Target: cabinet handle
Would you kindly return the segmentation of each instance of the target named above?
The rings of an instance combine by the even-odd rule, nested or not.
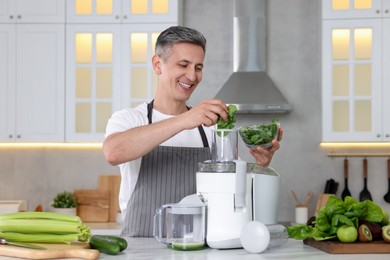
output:
[[[127,15],[125,15],[124,14],[123,19],[127,19]]]
[[[12,15],[9,16],[10,19],[14,19],[14,16]]]
[[[377,138],[380,138],[382,136],[379,134],[377,134]]]
[[[116,14],[115,19],[120,19],[120,17],[121,16],[117,15]]]
[[[10,133],[9,138],[12,139],[13,137],[12,133],[11,135]]]
[[[18,15],[17,18],[20,19],[23,17],[20,15]]]
[[[379,14],[380,12],[379,8],[377,11],[376,9],[376,13]]]
[[[21,137],[20,133],[19,135],[18,133],[17,138],[20,139]]]
[[[385,13],[389,13],[389,9],[385,9]]]
[[[388,134],[386,134],[385,137],[388,138],[390,137],[390,135]]]

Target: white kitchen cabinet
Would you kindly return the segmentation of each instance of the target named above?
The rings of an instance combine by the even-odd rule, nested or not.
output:
[[[143,102],[151,100],[156,90],[157,81],[152,69],[151,60],[154,50],[154,45],[158,35],[162,30],[179,23],[180,7],[181,0],[68,0],[67,5],[67,36],[66,55],[67,59],[66,108],[66,142],[103,142],[106,124],[113,112],[126,107],[133,107]]]
[[[65,0],[0,0],[0,23],[65,23]]]
[[[343,16],[340,11],[329,20],[330,14],[323,10],[322,31],[322,68],[323,142],[362,142],[375,142],[390,141],[390,124],[387,119],[390,115],[390,108],[387,101],[390,97],[389,88],[390,80],[388,71],[390,67],[390,33],[387,29],[390,24],[390,18],[380,16],[376,18],[365,14],[367,17],[356,19],[350,18],[362,16],[363,12],[345,11]],[[376,8],[382,7],[386,1],[336,1],[340,6],[343,2],[362,4],[369,2]],[[330,0],[325,2],[330,3],[335,1]]]
[[[108,0],[104,1],[100,0],[67,0],[67,22],[70,23],[152,23],[176,23],[179,19],[181,4],[181,0]]]
[[[106,124],[113,112],[126,107],[133,107],[143,102],[151,100],[155,93],[157,84],[151,65],[151,59],[154,52],[155,40],[160,32],[173,24],[157,24],[152,26],[148,24],[118,25],[109,24],[67,25],[67,51],[66,122],[66,142],[101,142],[104,138]]]
[[[384,15],[388,15],[388,10],[386,7],[388,0],[322,0],[322,15],[323,19],[345,19],[368,18],[376,18],[381,17]]]
[[[1,102],[0,123],[0,142],[62,142],[64,138],[64,62],[64,47],[65,43],[64,24],[36,24],[32,25],[22,24],[0,24],[0,69],[0,98]]]

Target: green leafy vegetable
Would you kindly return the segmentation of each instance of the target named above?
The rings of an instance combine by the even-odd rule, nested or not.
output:
[[[270,143],[277,135],[279,119],[273,119],[271,123],[267,124],[261,124],[248,126],[244,126],[239,129],[240,136],[241,136],[243,141],[248,145],[255,146],[262,145]]]
[[[382,221],[384,213],[380,206],[369,200],[367,200],[360,202],[353,198],[348,196],[343,200],[335,196],[331,196],[324,207],[320,209],[316,218],[313,222],[314,227],[306,225],[289,226],[288,229],[289,237],[301,240],[308,238],[313,238],[316,240],[325,240],[332,239],[337,237],[337,229],[342,226],[353,226],[358,229],[358,220],[365,220],[372,223],[379,223]]]
[[[235,125],[234,124],[236,121],[235,113],[237,112],[237,108],[235,105],[231,104],[229,105],[228,106],[228,120],[226,121],[224,121],[222,117],[219,117],[217,123],[217,129],[233,129]]]

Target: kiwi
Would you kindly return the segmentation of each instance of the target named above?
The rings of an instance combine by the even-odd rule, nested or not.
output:
[[[390,243],[390,224],[388,225],[386,225],[382,227],[382,237],[384,241],[385,239],[385,241]]]
[[[364,220],[360,220],[359,222],[359,226],[363,224],[367,226],[371,232],[372,236],[372,240],[381,240],[382,238],[382,226],[380,224],[376,223],[372,223]]]
[[[358,240],[362,242],[368,242],[372,241],[372,234],[370,230],[367,226],[368,225],[363,224],[359,226],[358,231]]]

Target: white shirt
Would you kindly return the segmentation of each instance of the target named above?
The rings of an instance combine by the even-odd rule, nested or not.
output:
[[[125,109],[115,112],[109,120],[106,129],[105,137],[117,132],[122,132],[135,127],[146,125],[148,125],[147,110],[147,103],[144,103],[132,109]],[[121,210],[123,216],[125,216],[127,204],[134,189],[138,178],[142,158],[141,158],[121,164],[119,166],[121,174],[121,185],[119,195],[119,202]],[[195,129],[182,131],[166,141],[159,145],[163,146],[190,147],[203,147],[203,143],[198,128],[193,128]],[[156,122],[173,117],[172,115],[167,115],[153,109],[152,122]],[[208,141],[211,148],[211,131],[212,127],[203,127],[205,131]]]

